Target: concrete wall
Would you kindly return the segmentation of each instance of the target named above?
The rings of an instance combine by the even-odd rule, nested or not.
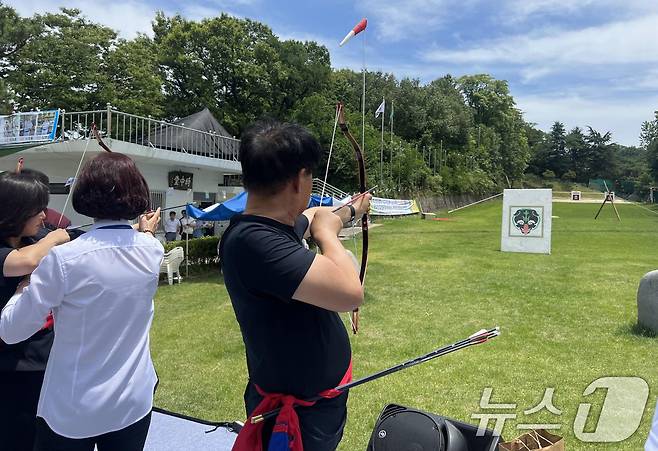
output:
[[[221,202],[232,197],[243,190],[242,187],[232,187],[218,186],[223,180],[225,174],[236,174],[236,162],[206,158],[169,151],[154,150],[131,144],[116,144],[116,146],[134,159],[152,191],[165,192],[165,208],[193,202],[193,192],[214,193],[217,202]],[[18,158],[22,156],[25,160],[25,167],[39,170],[48,175],[52,183],[63,183],[74,176],[84,149],[85,141],[77,141],[51,144],[35,148],[5,157],[0,158],[0,170],[14,170]],[[90,218],[76,213],[70,204],[65,207],[67,195],[51,195],[50,207],[65,214],[75,226],[92,222]],[[168,187],[168,172],[181,171],[193,174],[193,190],[175,190]],[[85,161],[89,160],[100,152],[96,142],[92,140],[85,155]],[[148,152],[154,155],[143,155]]]

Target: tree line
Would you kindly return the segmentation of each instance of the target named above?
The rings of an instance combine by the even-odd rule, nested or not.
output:
[[[168,120],[178,119],[207,107],[236,138],[248,124],[264,116],[297,122],[311,129],[327,151],[332,140],[336,102],[342,100],[351,129],[361,134],[362,73],[346,69],[333,70],[327,48],[312,41],[280,40],[265,23],[224,15],[198,21],[157,13],[152,21],[153,37],[139,35],[133,39],[121,39],[116,31],[87,19],[78,10],[62,8],[59,12],[20,17],[13,8],[0,4],[0,112],[57,108],[76,111],[104,108],[108,102],[121,111]],[[628,148],[612,143],[610,133],[576,129],[567,134],[558,121],[548,134],[525,122],[510,92],[507,82],[483,73],[458,77],[446,75],[425,84],[414,78],[399,78],[384,72],[366,72],[366,117],[364,135],[369,186],[377,184],[379,195],[398,195],[495,192],[504,187],[520,186],[527,172],[550,178],[587,182],[590,177],[639,179],[658,175],[658,150],[654,170],[650,171],[646,148]],[[344,139],[336,137],[329,173],[329,182],[351,192],[356,188],[357,171],[352,149]],[[385,97],[386,103],[384,144],[382,149],[380,123],[373,113]],[[389,130],[393,107],[393,133]]]

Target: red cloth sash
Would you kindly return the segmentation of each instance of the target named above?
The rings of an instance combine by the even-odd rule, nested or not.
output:
[[[294,408],[296,406],[313,406],[316,401],[307,401],[293,397],[295,396],[278,393],[266,393],[259,386],[255,385],[258,392],[264,398],[254,410],[239,434],[233,446],[232,451],[263,451],[262,435],[263,421],[252,425],[251,418],[265,413],[280,407],[281,409],[276,418],[273,434],[278,433],[286,433],[289,438],[289,449],[293,451],[303,451],[303,446],[298,416]],[[342,392],[333,388],[320,392],[318,396],[329,399],[339,396]],[[339,385],[348,384],[352,379],[352,363],[351,359],[348,368]]]

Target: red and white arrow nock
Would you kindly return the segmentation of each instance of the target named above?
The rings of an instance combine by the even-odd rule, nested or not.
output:
[[[354,36],[365,30],[367,26],[367,18],[363,18],[343,39],[338,46],[342,46]]]

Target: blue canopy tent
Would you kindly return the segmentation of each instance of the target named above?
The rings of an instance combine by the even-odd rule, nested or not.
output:
[[[203,210],[195,207],[189,203],[186,207],[187,214],[194,219],[206,221],[224,221],[228,220],[235,215],[244,212],[246,205],[248,196],[246,190],[236,196],[222,203],[213,205]],[[323,197],[321,202],[320,195],[312,194],[309,201],[308,207],[321,206],[333,206],[336,200],[328,196]]]
[[[220,204],[216,204],[203,210],[195,207],[189,203],[186,207],[186,209],[188,216],[205,221],[224,221],[228,220],[235,215],[241,213],[245,210],[247,201],[247,192],[245,191],[236,196]]]
[[[334,200],[332,197],[328,196],[324,196],[321,200],[319,195],[315,194],[312,194],[309,202],[308,207],[325,206],[333,206],[334,204]]]

